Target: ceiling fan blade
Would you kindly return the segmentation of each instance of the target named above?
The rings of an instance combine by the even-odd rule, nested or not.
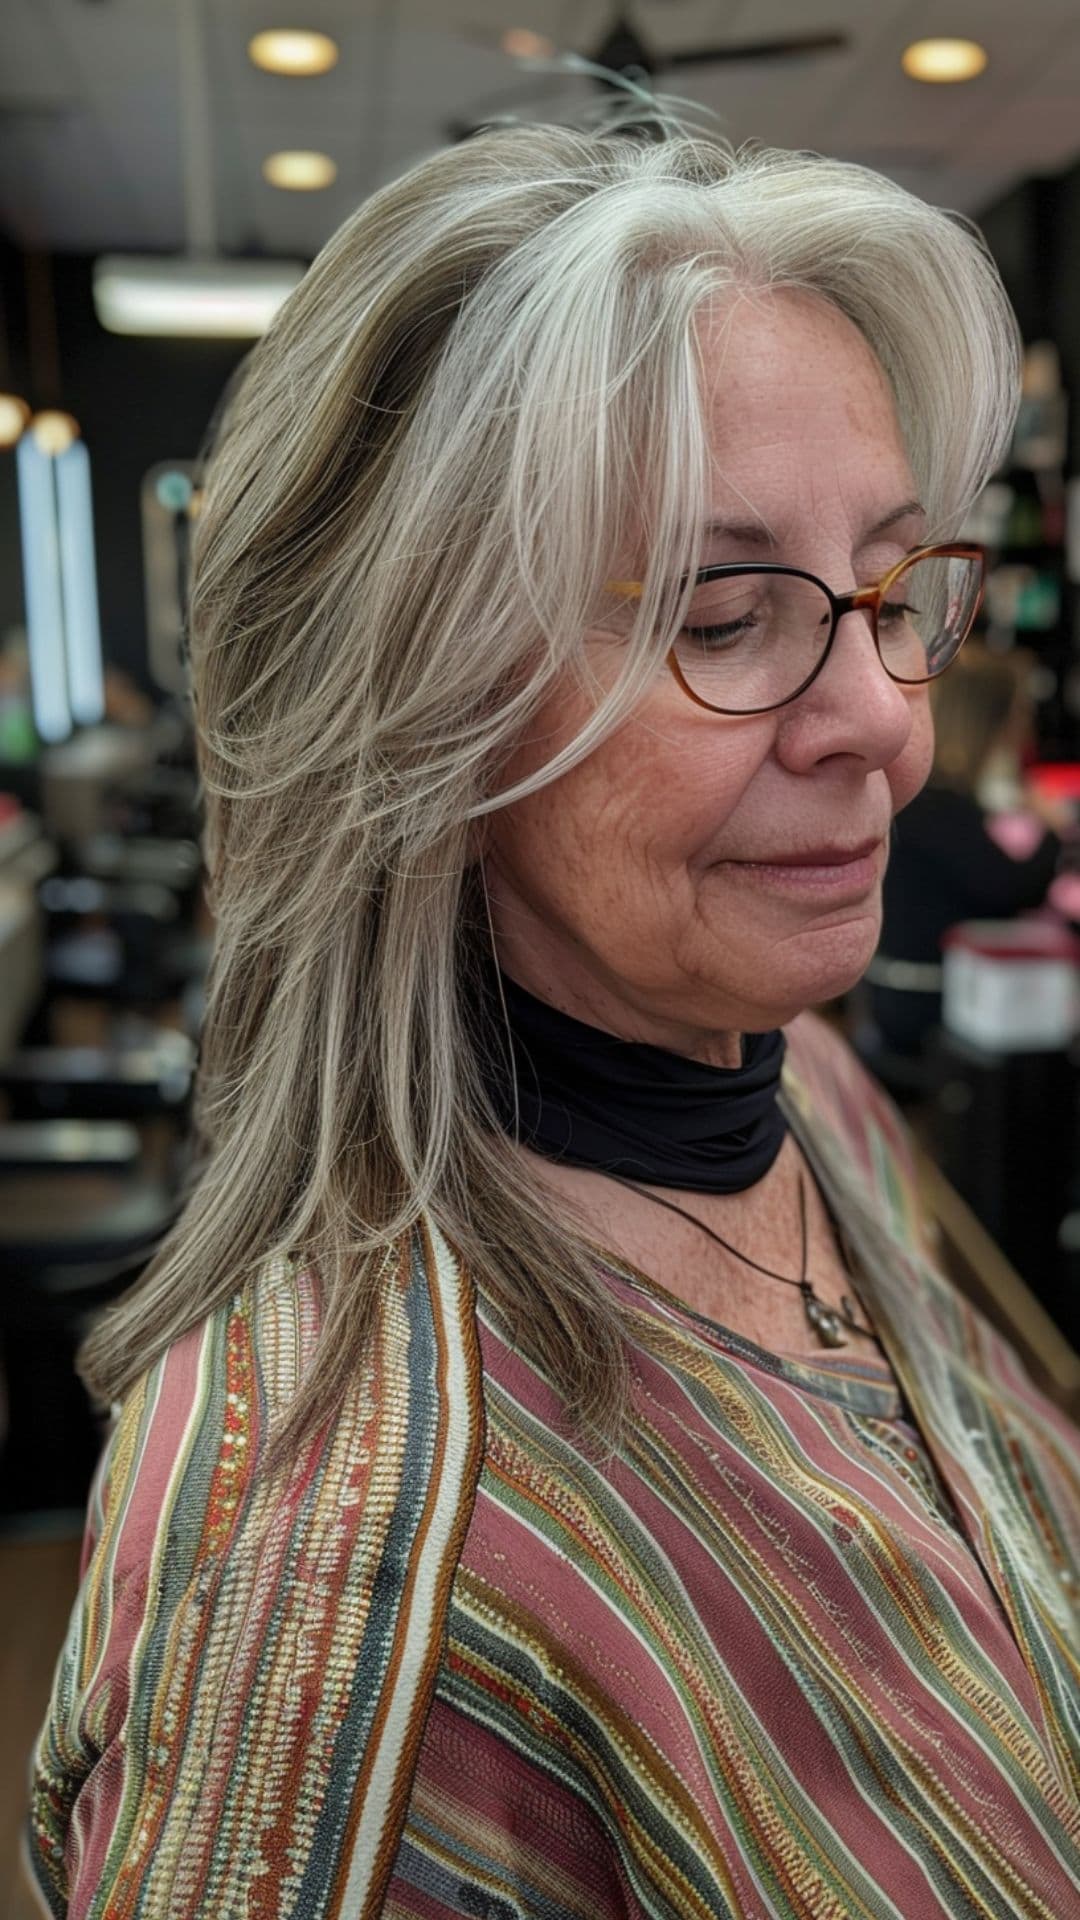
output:
[[[703,49],[679,51],[663,57],[664,67],[696,66],[741,61],[764,61],[842,51],[850,45],[850,36],[840,32],[826,32],[815,34],[797,35],[761,42],[740,43]]]

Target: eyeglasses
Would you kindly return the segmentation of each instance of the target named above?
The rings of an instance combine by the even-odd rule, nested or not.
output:
[[[698,571],[683,627],[666,660],[678,684],[695,703],[714,712],[743,715],[768,711],[793,701],[809,687],[828,659],[840,620],[855,611],[866,615],[882,666],[891,679],[905,686],[932,681],[951,664],[971,629],[984,593],[985,561],[982,549],[968,544],[925,547],[910,554],[877,583],[839,596],[813,574],[779,564],[710,566]],[[607,590],[625,599],[641,598],[640,582],[610,581]]]

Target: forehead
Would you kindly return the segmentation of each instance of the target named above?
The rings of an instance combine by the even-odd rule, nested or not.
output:
[[[730,507],[735,497],[764,515],[781,517],[811,501],[857,493],[864,508],[869,490],[889,504],[912,488],[911,470],[888,380],[868,341],[850,319],[819,296],[795,289],[744,293],[699,315],[698,333],[703,394],[718,506]]]

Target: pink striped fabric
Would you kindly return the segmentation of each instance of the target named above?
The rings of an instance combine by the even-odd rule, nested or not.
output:
[[[271,1269],[165,1355],[124,1404],[91,1498],[83,1581],[32,1767],[26,1856],[48,1912],[78,1920],[285,1920],[447,1920],[850,1920],[1063,1920],[1080,1910],[1080,1433],[1030,1382],[1015,1353],[933,1264],[902,1124],[833,1035],[805,1017],[791,1029],[784,1105],[859,1262],[856,1282],[891,1364],[838,1349],[811,1360],[774,1355],[697,1314],[646,1276],[606,1260],[597,1277],[625,1313],[636,1410],[628,1445],[606,1460],[566,1429],[552,1384],[514,1346],[436,1231],[420,1230],[389,1272],[373,1358],[333,1430],[315,1441],[286,1486],[268,1489],[256,1473],[270,1410],[288,1397],[314,1351],[318,1295],[303,1268]]]

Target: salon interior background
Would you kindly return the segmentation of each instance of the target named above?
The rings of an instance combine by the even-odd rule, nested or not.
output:
[[[156,696],[147,665],[143,479],[163,462],[192,457],[221,388],[246,347],[238,340],[127,337],[106,331],[96,317],[91,282],[100,255],[218,254],[233,259],[306,261],[361,197],[424,153],[499,113],[569,119],[598,97],[595,80],[554,64],[564,53],[611,57],[620,15],[658,87],[710,107],[729,136],[816,148],[882,169],[916,192],[976,217],[997,257],[1028,339],[1056,342],[1067,392],[1080,390],[1080,15],[1074,0],[955,0],[949,7],[906,0],[753,0],[753,4],[652,0],[624,10],[593,0],[300,0],[285,9],[247,0],[4,0],[0,65],[0,293],[5,321],[0,386],[74,415],[91,459],[104,658]],[[1080,685],[1072,686],[1078,608],[1063,541],[1057,594],[1034,637],[1049,666],[1040,721],[1049,756],[1076,753]],[[335,43],[337,61],[319,75],[281,76],[255,67],[248,46],[259,29],[285,25],[316,29]],[[942,32],[970,36],[987,50],[986,70],[964,84],[921,84],[900,66],[910,42]],[[0,453],[0,636],[25,620],[15,459]],[[283,149],[325,154],[335,177],[319,190],[278,188],[264,176],[264,163]],[[668,55],[805,37],[837,40],[818,52],[667,66]],[[1067,472],[1080,470],[1080,408],[1068,423]]]

